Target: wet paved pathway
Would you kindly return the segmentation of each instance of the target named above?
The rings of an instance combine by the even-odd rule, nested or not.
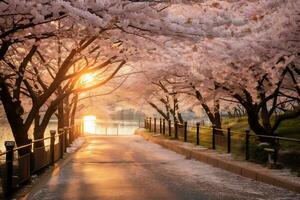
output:
[[[178,199],[187,200],[192,200],[201,199],[205,200],[214,199],[281,199],[300,199],[300,194],[296,194],[292,192],[248,179],[205,164],[197,161],[187,159],[180,155],[154,144],[148,142],[139,136],[107,137],[103,137],[89,136],[86,143],[78,152],[76,152],[72,157],[69,162],[62,167],[62,169],[53,174],[49,180],[42,186],[37,186],[30,195],[29,199],[43,200],[50,199],[62,199],[66,200],[87,199],[114,200],[154,200],[167,199],[174,200]]]

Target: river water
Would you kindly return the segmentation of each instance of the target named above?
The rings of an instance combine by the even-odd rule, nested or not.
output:
[[[141,122],[137,121],[112,121],[94,120],[84,120],[84,129],[86,134],[98,135],[117,136],[124,136],[133,135],[135,130],[142,125]]]
[[[113,136],[124,136],[133,135],[135,130],[139,127],[142,123],[138,121],[114,121],[92,120],[84,120],[85,134],[89,134]],[[4,142],[7,141],[14,141],[14,137],[13,136],[10,128],[8,124],[2,124],[0,128],[0,152],[6,151],[5,150]],[[50,130],[57,130],[57,121],[55,120],[51,120],[53,121],[50,121],[45,132],[45,137],[51,136],[50,135]],[[29,132],[29,138],[33,139],[32,134],[33,130],[32,126]],[[78,123],[82,122],[81,120],[77,120]],[[49,141],[45,141],[46,145]]]

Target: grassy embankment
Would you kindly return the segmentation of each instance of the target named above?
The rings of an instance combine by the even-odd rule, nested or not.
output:
[[[237,159],[245,159],[245,129],[249,127],[248,125],[247,118],[241,118],[237,119],[229,119],[223,120],[222,129],[224,130],[223,135],[216,135],[216,150],[220,152],[227,152],[227,128],[231,127],[231,154]],[[297,172],[300,177],[300,167],[298,162],[300,155],[300,143],[288,141],[284,141],[280,140],[280,147],[281,151],[279,158],[279,162],[284,166],[291,169]],[[282,137],[300,139],[300,118],[288,120],[283,122],[278,129],[278,134]],[[250,144],[250,160],[259,163],[266,165],[268,158],[268,154],[262,149],[258,146],[258,142],[256,141],[254,136],[255,134],[251,131]],[[208,148],[212,148],[212,129],[209,127],[204,127],[200,126],[200,145]],[[188,129],[188,142],[196,144],[196,127],[189,124]],[[172,127],[171,135],[169,138],[168,127],[166,125],[165,135],[163,136],[169,139],[174,139],[174,127]],[[179,127],[178,132],[179,140],[183,141],[183,127]],[[159,132],[159,125],[157,128],[157,132]]]
[[[229,119],[223,120],[222,125],[222,129],[227,130],[230,126],[231,130],[231,151],[233,155],[240,156],[244,156],[245,136],[245,129],[249,127],[246,116],[245,118]],[[300,117],[295,119],[289,120],[283,122],[278,129],[279,136],[284,137],[300,139]],[[200,145],[208,148],[212,147],[212,132],[211,128],[207,127],[202,127],[201,125],[200,130]],[[224,131],[224,136],[217,136],[216,140],[217,146],[216,144],[217,150],[222,152],[226,152],[227,144],[227,131]],[[283,150],[293,150],[300,151],[300,143],[284,141],[280,141],[280,144]],[[196,143],[196,126],[189,126],[188,131],[188,141],[192,143]],[[178,131],[179,139],[183,141],[183,128],[179,128]],[[166,137],[170,139],[174,139],[174,129],[172,129],[172,136],[168,137],[168,127],[166,127]],[[252,144],[255,141],[255,137],[251,136]]]

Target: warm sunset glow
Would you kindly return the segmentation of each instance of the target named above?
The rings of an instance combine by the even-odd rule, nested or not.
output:
[[[91,83],[94,79],[94,74],[84,74],[81,78],[81,84],[86,84]]]
[[[84,116],[83,121],[84,119],[84,131],[85,133],[94,134],[96,133],[96,117],[91,115],[89,116]]]

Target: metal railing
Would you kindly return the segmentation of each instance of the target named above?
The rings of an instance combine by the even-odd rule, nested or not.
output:
[[[262,159],[262,162],[267,162],[277,166],[280,155],[283,157],[284,153],[297,151],[300,157],[300,139],[283,137],[275,135],[254,134],[247,128],[244,132],[231,130],[231,128],[223,129],[216,128],[215,126],[207,127],[209,126],[201,126],[200,123],[190,124],[187,122],[180,123],[176,122],[168,121],[164,119],[150,118],[146,118],[144,121],[144,127],[155,134],[159,133],[169,138],[172,138],[192,143],[222,152],[229,153],[240,159],[260,161],[256,159]],[[290,149],[291,143],[293,143],[296,148]],[[295,162],[291,164],[300,165]],[[289,141],[289,145],[284,144]],[[255,158],[259,156],[264,158]],[[286,163],[280,163],[284,165]],[[266,141],[268,142],[261,142]]]
[[[83,124],[71,126],[59,130],[57,135],[55,130],[50,130],[50,136],[44,138],[31,141],[30,143],[22,146],[15,147],[15,141],[5,141],[5,145],[6,151],[1,153],[0,154],[0,173],[2,185],[2,191],[0,195],[4,197],[11,195],[15,188],[16,188],[21,184],[31,179],[31,175],[47,167],[52,165],[60,159],[63,158],[64,154],[67,150],[67,147],[75,140],[79,137],[83,135]]]

